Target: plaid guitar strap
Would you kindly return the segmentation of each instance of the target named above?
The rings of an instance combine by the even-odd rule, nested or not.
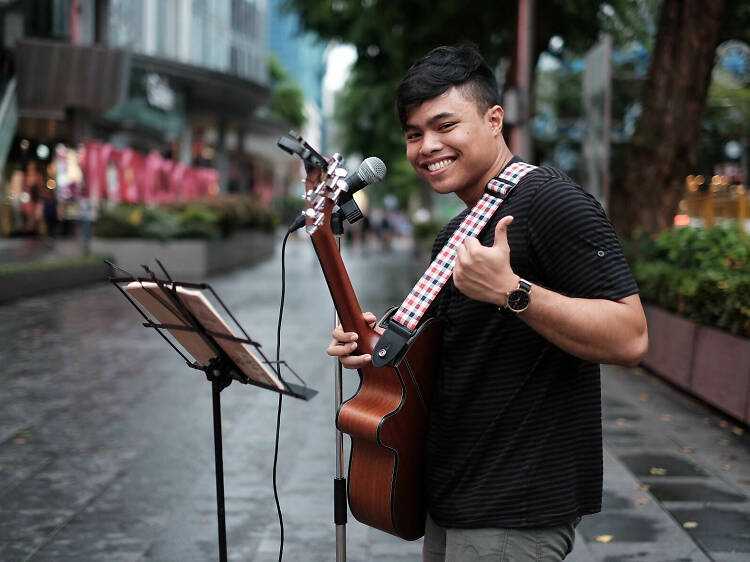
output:
[[[521,162],[517,162],[507,166],[499,176],[490,180],[481,199],[469,212],[396,312],[389,318],[386,330],[379,340],[373,351],[373,364],[379,368],[394,360],[394,364],[400,359],[408,341],[414,334],[421,319],[452,273],[458,249],[467,237],[478,235],[510,192],[524,176],[537,167]]]

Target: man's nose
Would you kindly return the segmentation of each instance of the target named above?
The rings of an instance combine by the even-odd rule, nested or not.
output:
[[[442,144],[439,135],[433,132],[428,131],[423,133],[422,143],[421,144],[420,151],[423,155],[427,155],[438,151],[442,148]]]

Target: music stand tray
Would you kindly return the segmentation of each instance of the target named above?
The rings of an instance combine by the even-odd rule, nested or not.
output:
[[[307,387],[300,377],[283,361],[270,361],[264,355],[258,342],[253,341],[209,284],[173,281],[161,263],[157,261],[167,279],[160,279],[144,265],[148,277],[137,278],[130,275],[109,279],[145,319],[143,326],[155,329],[184,360],[190,368],[203,371],[212,386],[213,419],[216,471],[217,509],[220,561],[226,562],[227,556],[224,498],[220,392],[234,381],[262,388],[307,401],[317,394],[317,390]],[[281,366],[299,380],[299,384],[287,382],[281,375]],[[237,335],[225,318],[230,318],[242,337]],[[110,263],[113,268],[121,269]]]

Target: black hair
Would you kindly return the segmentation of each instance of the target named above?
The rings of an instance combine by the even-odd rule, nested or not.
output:
[[[483,113],[492,106],[501,104],[497,83],[493,73],[482,57],[476,45],[467,41],[451,46],[440,46],[433,49],[412,65],[397,88],[396,99],[396,106],[402,129],[405,125],[409,113],[424,102],[442,94],[452,87],[460,87],[465,95],[475,101],[479,110]]]

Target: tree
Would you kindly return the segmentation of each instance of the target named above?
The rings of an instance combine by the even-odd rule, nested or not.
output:
[[[286,71],[281,65],[275,55],[271,54],[268,60],[269,73],[272,91],[270,107],[270,112],[280,118],[286,120],[293,128],[302,129],[306,122],[306,117],[304,111],[304,96],[298,85],[291,79]]]
[[[750,8],[736,1],[724,0],[663,0],[656,35],[656,42],[642,101],[643,111],[626,153],[625,172],[621,182],[613,184],[611,191],[610,215],[620,235],[628,235],[636,226],[655,231],[671,225],[673,215],[684,190],[684,182],[695,162],[716,48],[721,40],[731,37],[747,38],[746,24],[750,18]]]

